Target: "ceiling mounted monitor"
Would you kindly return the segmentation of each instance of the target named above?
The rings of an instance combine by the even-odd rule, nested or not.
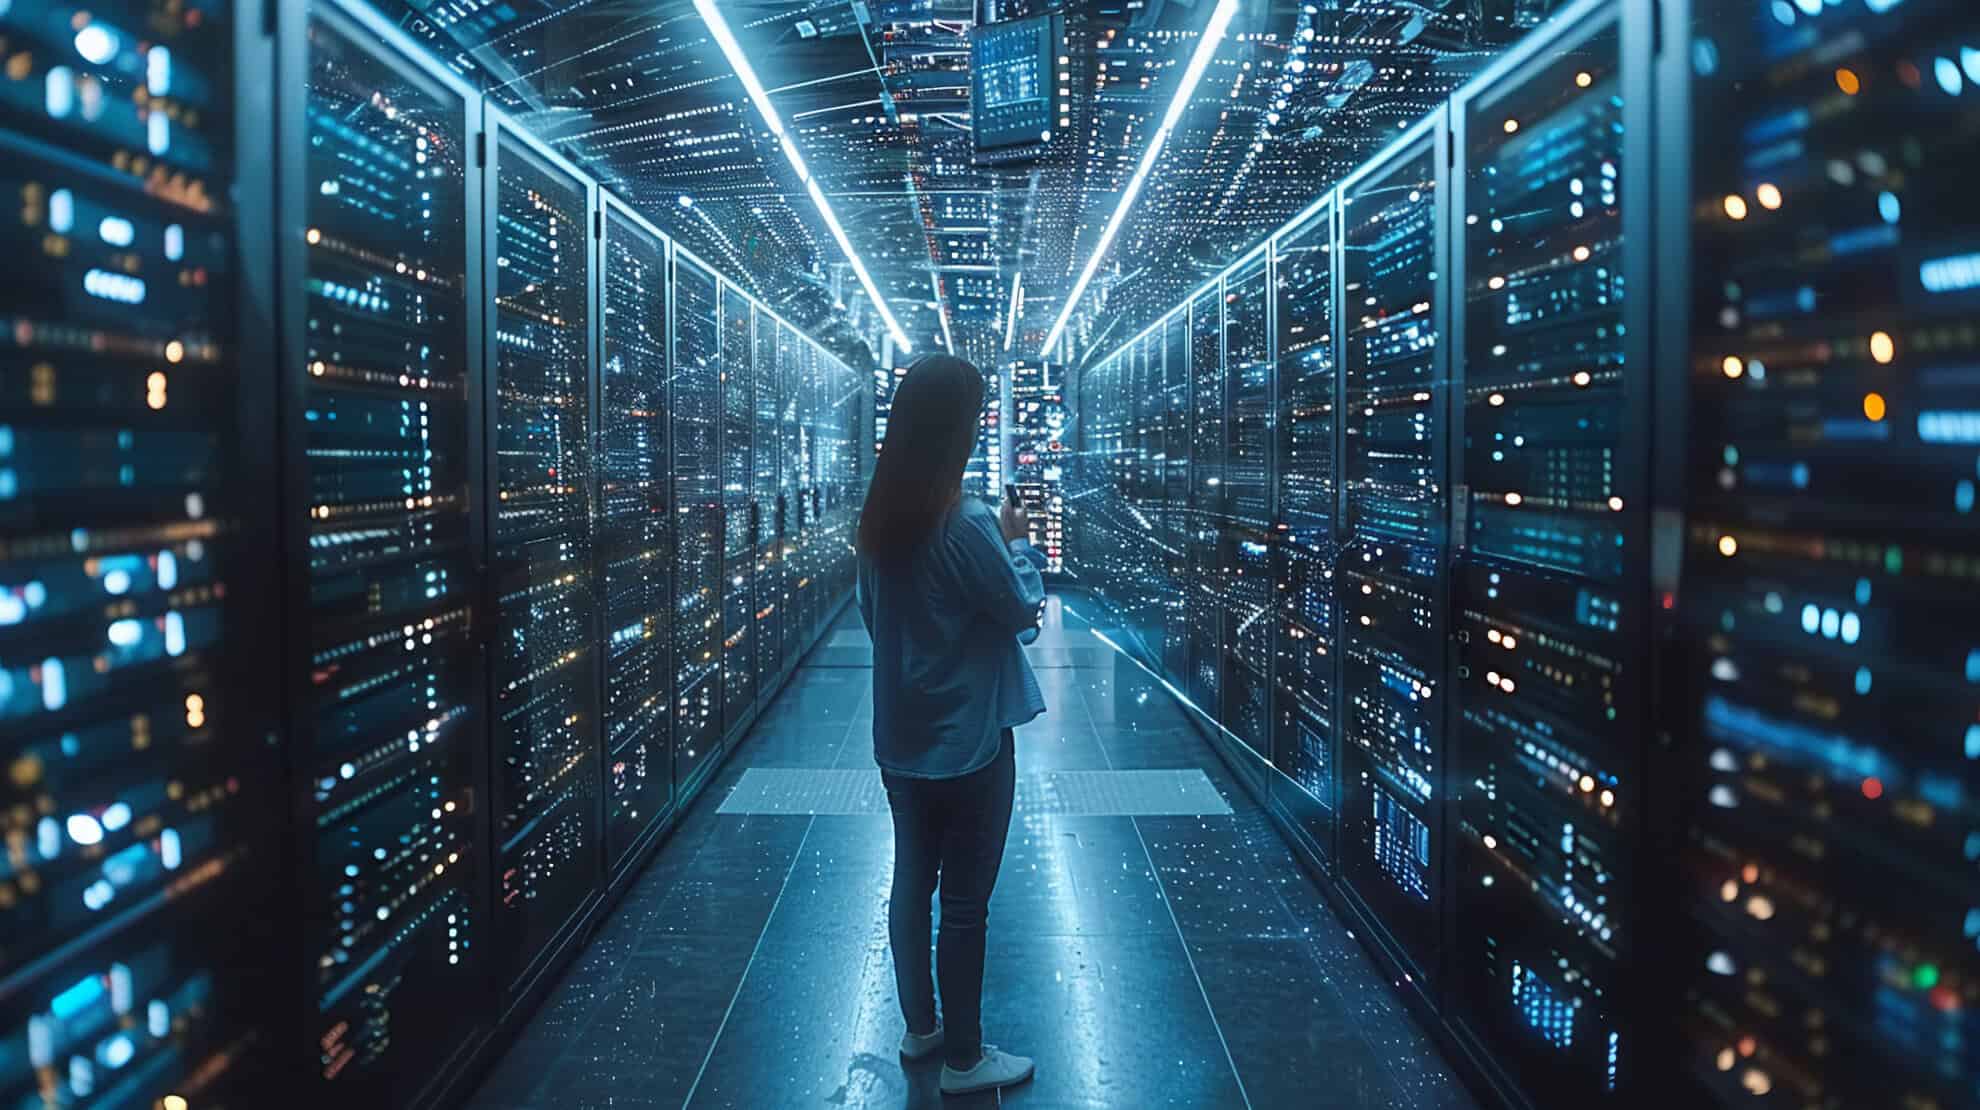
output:
[[[976,160],[980,163],[1005,163],[1038,156],[1050,145],[1055,133],[1060,98],[1055,63],[1064,40],[1064,18],[1057,13],[978,26],[971,31],[971,103]]]

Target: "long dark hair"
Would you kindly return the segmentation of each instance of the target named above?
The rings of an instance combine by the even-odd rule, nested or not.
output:
[[[969,362],[948,354],[932,353],[915,358],[895,389],[887,431],[859,519],[856,544],[860,553],[878,563],[899,563],[915,552],[925,542],[957,500],[963,473],[975,445],[985,392],[983,375]]]

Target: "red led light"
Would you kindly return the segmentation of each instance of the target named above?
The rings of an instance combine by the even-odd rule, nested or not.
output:
[[[1861,787],[1863,795],[1867,798],[1874,800],[1880,798],[1883,793],[1883,785],[1879,779],[1873,776],[1864,779]]]

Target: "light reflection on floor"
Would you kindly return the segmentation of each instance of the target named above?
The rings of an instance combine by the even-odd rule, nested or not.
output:
[[[1018,732],[1020,771],[1201,767],[1234,810],[1232,816],[1120,817],[1024,815],[1015,823],[992,910],[985,1035],[1040,1060],[1037,1081],[1002,1095],[942,1100],[933,1068],[903,1068],[885,917],[892,843],[885,816],[717,815],[714,811],[746,767],[871,768],[869,656],[855,618],[809,659],[471,1101],[472,1110],[646,1110],[661,1107],[1136,1107],[1469,1108],[1474,1106],[1253,804],[1168,694],[1053,599],[1045,633],[1031,651],[1051,712]]]

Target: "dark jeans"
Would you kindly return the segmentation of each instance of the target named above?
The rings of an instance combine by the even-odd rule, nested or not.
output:
[[[1013,806],[1015,774],[1013,733],[1005,730],[998,756],[985,768],[957,779],[929,780],[883,774],[895,829],[895,860],[890,911],[890,936],[901,1006],[910,1032],[927,1033],[936,1025],[936,999],[930,973],[931,900],[939,884],[941,901],[940,934],[936,961],[946,1026],[945,1053],[949,1065],[966,1070],[981,1057],[981,1005],[988,904],[1002,862]]]

